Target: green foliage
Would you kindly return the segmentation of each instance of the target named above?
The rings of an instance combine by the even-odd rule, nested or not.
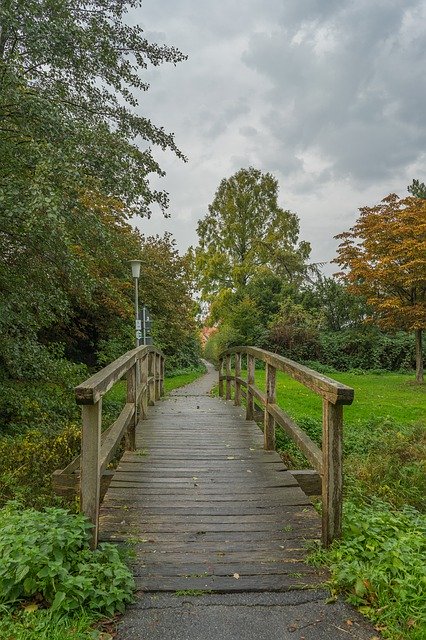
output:
[[[331,583],[334,589],[344,592],[351,603],[359,607],[361,612],[377,624],[385,637],[410,640],[422,640],[426,626],[426,577],[424,560],[426,552],[426,517],[408,507],[396,512],[386,503],[376,501],[370,506],[359,506],[347,501],[344,506],[344,517],[343,540],[334,542],[329,551],[319,550],[311,560],[318,564],[326,563],[332,570]]]
[[[278,181],[271,175],[250,167],[246,169],[241,169],[231,177],[221,181],[207,215],[198,224],[199,245],[195,251],[195,262],[199,277],[199,286],[205,299],[211,302],[221,290],[228,289],[240,292],[258,271],[260,266],[273,270],[286,279],[297,278],[305,271],[305,264],[310,252],[310,245],[305,242],[298,243],[299,223],[297,216],[289,211],[285,211],[278,206]]]
[[[34,612],[30,606],[29,610],[17,610],[11,611],[5,607],[0,608],[0,637],[5,639],[22,640],[106,640],[109,636],[103,633],[99,624],[94,625],[99,616],[95,614],[86,612],[80,612],[59,617],[50,610],[37,608]]]
[[[309,312],[300,304],[295,304],[289,297],[280,304],[280,308],[277,314],[272,317],[269,326],[268,341],[271,348],[297,361],[318,358],[318,346],[319,332],[322,321],[321,313]]]
[[[426,187],[425,183],[421,182],[417,179],[413,179],[413,180],[412,184],[407,187],[407,190],[413,195],[420,198],[426,199]]]
[[[372,326],[358,329],[348,329],[337,332],[321,332],[319,336],[319,359],[323,364],[331,366],[340,371],[355,369],[367,370],[372,369],[381,369],[389,371],[411,371],[415,364],[415,356],[412,336],[404,332],[390,333],[385,333]]]
[[[90,526],[83,515],[72,515],[61,509],[48,508],[41,512],[30,509],[24,510],[17,504],[10,504],[0,511],[0,603],[16,608],[22,600],[41,596],[51,609],[59,614],[71,612],[83,608],[93,612],[109,615],[124,611],[125,604],[131,601],[134,584],[131,573],[121,560],[116,545],[102,544],[95,552],[88,549],[88,533]]]

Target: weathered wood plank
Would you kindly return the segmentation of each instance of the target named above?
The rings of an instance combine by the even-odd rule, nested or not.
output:
[[[227,350],[221,355],[225,358],[232,354],[239,353],[246,353],[286,373],[312,390],[322,396],[327,398],[332,404],[352,404],[354,396],[354,390],[347,386],[317,372],[305,366],[277,354],[254,347],[236,347]]]

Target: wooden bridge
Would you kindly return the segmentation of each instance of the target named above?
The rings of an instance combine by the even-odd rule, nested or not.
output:
[[[164,358],[154,347],[140,347],[123,356],[78,387],[75,395],[83,410],[82,456],[54,475],[55,487],[63,493],[80,486],[81,508],[94,524],[92,546],[100,540],[131,543],[136,552],[134,570],[138,587],[146,591],[280,591],[314,585],[324,580],[322,574],[305,564],[306,542],[321,537],[326,545],[340,534],[342,495],[342,405],[352,403],[353,390],[294,362],[263,350],[247,347],[230,350],[223,355],[218,378],[212,367],[204,378],[163,400]],[[276,405],[275,384],[277,370],[284,371],[323,397],[323,451]],[[290,473],[274,449],[276,423],[295,440],[316,471],[322,487],[307,492],[322,493],[323,506],[322,533],[320,519],[300,484],[306,488],[304,473]],[[125,375],[127,379],[127,402],[117,421],[105,432],[101,434],[102,396]],[[265,394],[254,384],[255,360],[265,363]],[[126,450],[114,472],[107,468],[124,436],[126,441]],[[207,392],[218,379],[221,398],[210,397]],[[247,380],[241,377],[243,357],[247,368]],[[257,423],[261,417],[263,422],[263,434]]]

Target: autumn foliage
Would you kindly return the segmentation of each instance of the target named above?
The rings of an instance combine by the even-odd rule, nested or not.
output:
[[[421,335],[426,326],[426,200],[416,197],[399,198],[396,194],[391,194],[374,207],[364,207],[360,209],[360,215],[354,226],[348,231],[336,236],[341,242],[338,248],[338,257],[334,260],[344,269],[339,275],[344,278],[352,292],[364,296],[373,310],[375,319],[383,328],[397,328],[416,332],[417,379],[422,378],[421,346]]]

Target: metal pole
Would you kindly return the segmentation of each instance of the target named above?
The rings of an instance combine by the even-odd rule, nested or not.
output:
[[[139,343],[138,332],[139,331],[138,324],[139,315],[138,302],[138,278],[135,278],[135,330],[135,334],[136,338],[135,339],[136,347],[139,347]]]

